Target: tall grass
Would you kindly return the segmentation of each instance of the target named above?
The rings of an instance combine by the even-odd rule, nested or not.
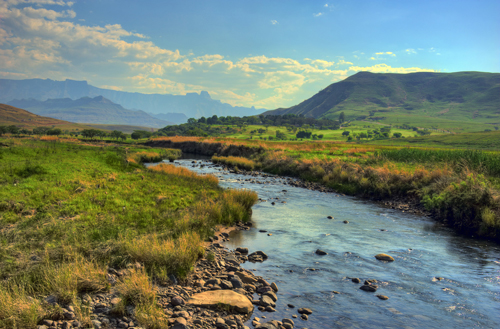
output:
[[[493,176],[500,177],[500,153],[475,150],[452,150],[412,148],[400,148],[402,149],[382,150],[377,150],[376,155],[392,161],[412,163],[447,163],[459,171],[461,168],[465,167],[488,174]]]
[[[42,319],[45,314],[45,312],[40,301],[30,296],[23,287],[10,284],[0,284],[0,328],[11,329],[24,329],[37,328],[37,323]]]
[[[215,163],[219,163],[227,165],[241,169],[244,169],[250,171],[254,170],[256,167],[256,163],[253,161],[249,159],[242,157],[226,156],[228,157],[218,156],[214,155],[211,160]]]

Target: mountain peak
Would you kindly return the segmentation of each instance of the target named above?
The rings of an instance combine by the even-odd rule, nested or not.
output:
[[[201,91],[200,94],[200,96],[207,99],[211,99],[211,98],[210,94],[206,91]]]

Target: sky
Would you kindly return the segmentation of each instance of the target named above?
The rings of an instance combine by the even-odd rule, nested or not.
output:
[[[230,0],[226,1],[114,0],[0,0],[0,78],[9,79],[49,78],[55,80],[84,80],[97,87],[133,92],[183,95],[190,92],[208,91],[213,98],[232,105],[271,109],[292,106],[312,96],[319,91],[360,71],[379,73],[406,73],[426,71],[445,73],[463,71],[500,72],[500,0],[421,0],[417,1],[353,0],[320,1],[310,0]]]

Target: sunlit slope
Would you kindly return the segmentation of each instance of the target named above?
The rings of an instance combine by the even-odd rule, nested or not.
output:
[[[269,114],[301,114],[307,117],[315,117],[338,118],[340,112],[344,112],[348,120],[370,120],[384,123],[417,125],[430,127],[434,125],[438,125],[460,129],[460,122],[469,126],[464,130],[482,130],[495,125],[500,125],[500,74],[479,72],[435,73],[424,72],[407,74],[387,74],[360,72],[342,81],[332,84],[312,97],[293,107],[265,112]]]

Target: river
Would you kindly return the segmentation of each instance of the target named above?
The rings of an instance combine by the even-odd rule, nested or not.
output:
[[[231,173],[204,160],[198,160],[194,165],[191,159],[182,159],[175,162],[196,172],[216,175],[223,187],[252,189],[262,200],[253,207],[253,228],[248,231],[235,231],[224,245],[228,248],[247,247],[252,251],[261,250],[270,256],[264,263],[244,263],[244,267],[272,282],[276,282],[279,288],[276,312],[270,313],[255,310],[254,315],[259,317],[266,316],[265,320],[291,318],[301,306],[314,310],[308,320],[294,319],[296,328],[500,328],[500,246],[493,243],[461,237],[449,229],[437,225],[429,218],[386,208],[376,203],[334,193],[324,193],[286,185],[286,180],[278,177],[255,177]],[[362,281],[376,278],[378,289],[375,293],[363,291],[351,278],[358,278]],[[395,262],[382,262],[373,257],[379,253],[387,253],[395,258]],[[321,256],[314,253],[319,248],[328,254]],[[388,301],[377,298],[378,294],[388,296]],[[286,304],[293,304],[295,308],[289,308]]]

